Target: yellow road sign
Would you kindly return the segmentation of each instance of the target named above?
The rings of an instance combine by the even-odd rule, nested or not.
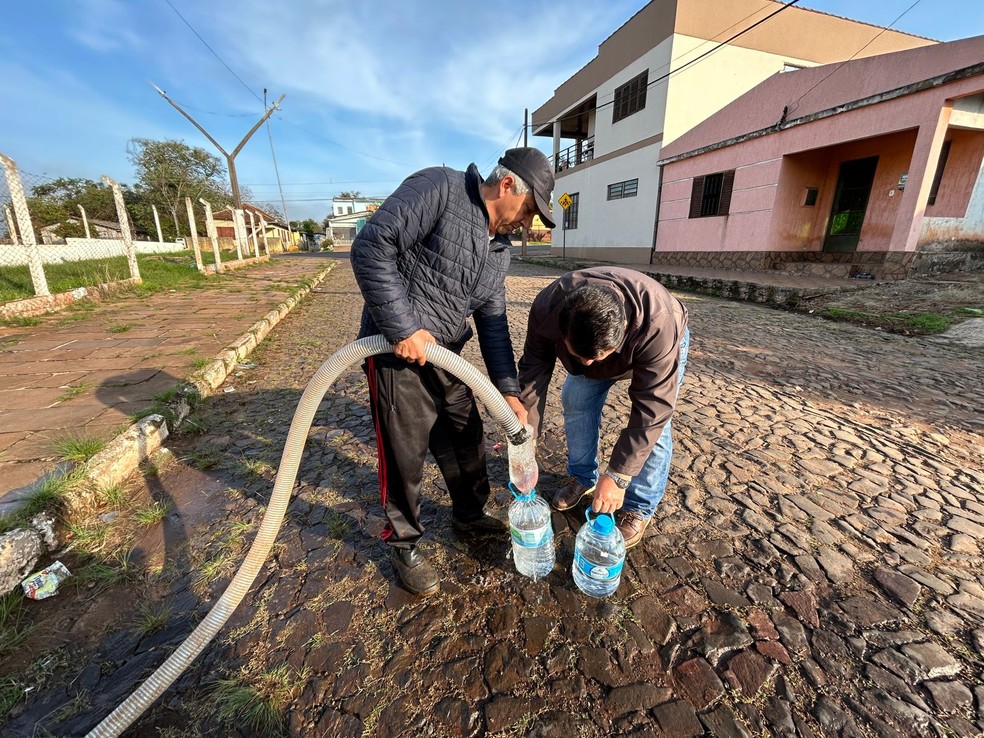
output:
[[[569,208],[573,201],[569,194],[565,193],[560,196],[558,200],[558,204],[565,210]]]

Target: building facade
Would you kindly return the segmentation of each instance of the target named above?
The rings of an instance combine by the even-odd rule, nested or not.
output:
[[[931,40],[769,0],[653,0],[601,44],[596,57],[559,87],[551,98],[533,113],[533,134],[552,138],[556,178],[555,197],[568,193],[573,202],[564,213],[552,238],[555,248],[563,242],[568,256],[646,264],[653,247],[660,183],[658,163],[662,148],[770,76],[791,70],[934,44]]]
[[[339,196],[332,199],[332,217],[375,211],[383,202],[386,198],[376,197],[345,197]]]
[[[771,270],[894,280],[922,272],[984,268],[984,36],[809,69],[772,77],[662,149],[663,187],[652,263]]]

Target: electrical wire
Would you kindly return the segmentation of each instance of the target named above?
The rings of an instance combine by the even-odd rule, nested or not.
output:
[[[775,11],[725,40],[717,44],[712,48],[677,68],[673,69],[651,81],[647,83],[646,90],[651,87],[699,62],[746,33],[769,20],[790,7],[797,4],[800,0],[790,0]],[[557,118],[539,125],[542,126],[580,117],[584,113],[576,113]],[[612,100],[596,106],[594,112],[614,105],[614,95]],[[732,24],[730,28],[737,24]]]
[[[164,0],[185,24],[216,58],[242,85],[248,91],[259,101],[262,102],[262,98],[246,84],[205,40],[183,15],[177,10],[170,0]]]
[[[910,6],[892,21],[888,26],[884,27],[850,57],[846,60],[842,62],[834,69],[830,73],[826,75],[794,101],[788,108],[787,114],[797,109],[800,101],[833,75],[839,71],[843,66],[853,59],[882,35],[889,30],[903,17],[919,4],[923,0],[916,0]]]

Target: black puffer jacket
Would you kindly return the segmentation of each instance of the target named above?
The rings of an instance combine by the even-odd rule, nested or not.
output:
[[[488,213],[480,190],[483,180],[474,163],[464,172],[446,168],[428,168],[410,176],[379,208],[352,243],[351,258],[355,274],[365,301],[359,337],[380,333],[393,344],[407,338],[423,327],[443,346],[458,353],[473,333],[466,319],[473,315],[488,376],[503,394],[518,394],[519,386],[506,315],[504,280],[511,259],[507,242],[489,241]]]

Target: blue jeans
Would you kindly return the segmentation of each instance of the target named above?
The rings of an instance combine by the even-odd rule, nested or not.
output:
[[[592,487],[597,483],[599,462],[598,458],[599,432],[602,413],[610,389],[616,380],[598,380],[569,374],[561,392],[568,454],[568,474],[587,487]],[[672,454],[672,422],[671,418],[666,424],[657,442],[641,470],[633,479],[626,492],[623,511],[637,513],[647,518],[651,517],[664,495],[669,473]],[[678,393],[684,378],[690,342],[690,331],[686,330],[680,344],[680,354],[678,374]]]

